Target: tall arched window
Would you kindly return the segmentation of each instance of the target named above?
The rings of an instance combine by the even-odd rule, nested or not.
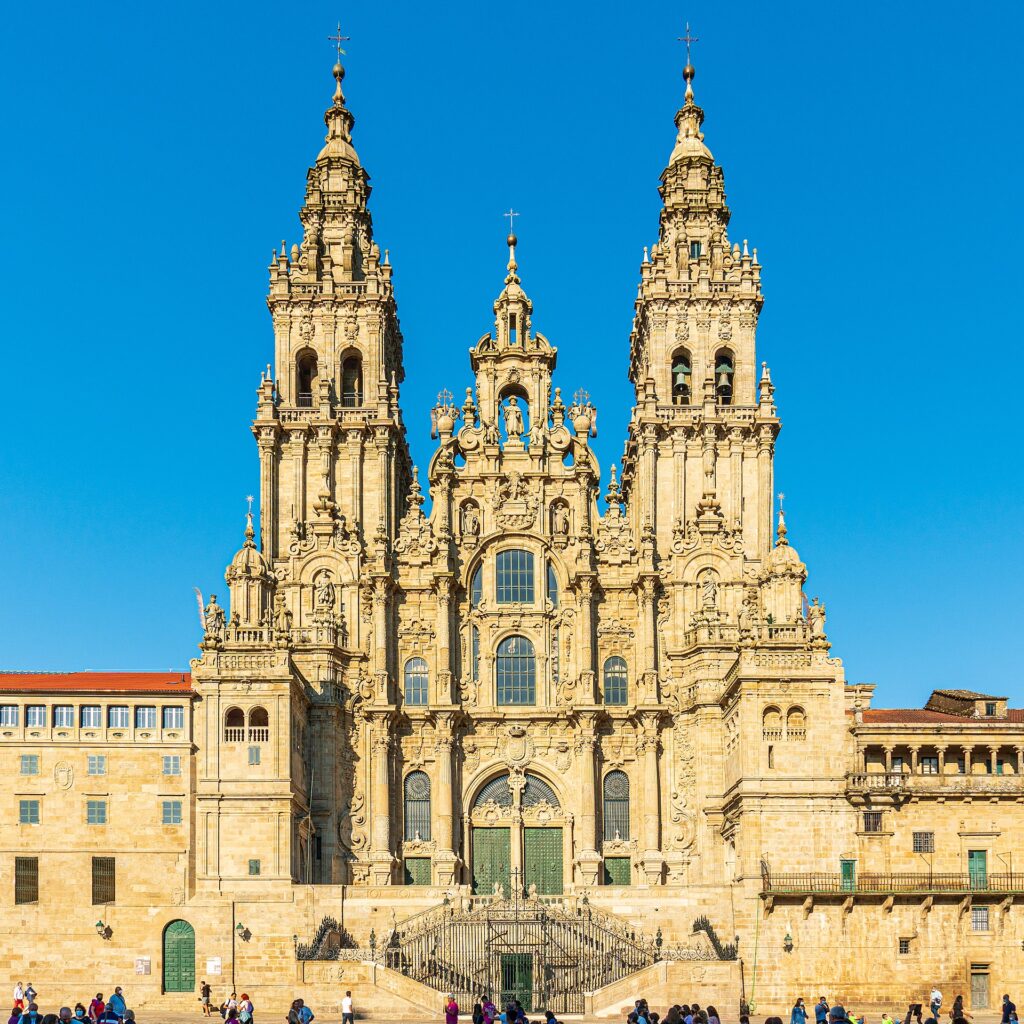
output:
[[[536,701],[536,663],[534,647],[530,640],[521,636],[510,636],[499,644],[497,651],[496,679],[497,687],[496,701],[498,705],[534,705]]]
[[[498,604],[515,603],[534,603],[534,556],[532,552],[519,549],[510,549],[498,553],[496,559],[496,600]]]
[[[408,841],[422,840],[426,841],[431,839],[430,782],[428,775],[422,771],[414,771],[405,777],[404,786],[404,839]]]
[[[727,349],[721,349],[715,355],[715,389],[718,402],[722,404],[731,404],[733,397],[733,387],[734,369],[733,356]]]
[[[311,407],[313,402],[313,384],[318,375],[317,362],[317,357],[315,353],[307,350],[299,355],[296,366],[296,381],[297,389],[296,404],[300,407]]]
[[[629,781],[628,776],[622,770],[613,770],[605,776],[603,786],[603,837],[605,841],[628,840],[630,836]]]
[[[404,674],[404,704],[412,706],[425,706],[428,702],[428,668],[427,663],[423,658],[415,657],[406,662]]]
[[[546,596],[554,608],[557,608],[559,604],[559,597],[557,577],[552,563],[548,560],[546,571]]]
[[[690,404],[692,392],[691,387],[691,359],[689,353],[685,350],[679,350],[673,355],[671,373],[672,403],[677,404]]]
[[[233,707],[226,711],[224,721],[224,740],[227,742],[243,742],[245,738],[245,715],[241,708]]]
[[[483,583],[482,574],[482,566],[478,566],[473,573],[470,583],[470,604],[472,608],[478,607],[482,597],[482,587]]]
[[[361,357],[357,354],[349,354],[342,360],[342,391],[341,398],[343,407],[357,407],[362,405],[362,386]]]
[[[626,661],[617,655],[607,659],[604,664],[603,682],[604,686],[604,701],[606,705],[626,705],[628,700],[628,677]]]

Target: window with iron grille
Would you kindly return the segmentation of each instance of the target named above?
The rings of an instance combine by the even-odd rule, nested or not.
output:
[[[73,705],[55,705],[53,709],[53,726],[59,728],[73,728],[75,724],[75,710]]]
[[[261,764],[261,746],[248,746],[248,764],[253,766]]]
[[[21,799],[19,802],[19,824],[26,825],[38,825],[40,822],[40,801],[37,799]]]
[[[910,953],[910,944],[911,940],[908,938],[900,938],[898,941],[898,951],[900,955],[906,955]]]
[[[164,730],[175,729],[179,730],[184,728],[184,708],[181,706],[165,706],[162,710],[162,726]]]
[[[979,932],[986,932],[990,930],[989,915],[989,906],[972,906],[971,911],[971,923],[972,931]]]
[[[607,659],[604,664],[603,676],[604,694],[604,701],[606,705],[626,705],[628,698],[628,675],[626,662],[623,658],[615,656]]]
[[[261,874],[261,861],[258,859],[250,859],[248,862],[248,874],[251,876],[257,876]]]
[[[527,638],[520,636],[510,636],[498,645],[496,663],[497,705],[534,705],[536,701],[536,664],[533,644]]]
[[[404,701],[407,705],[416,706],[425,706],[428,702],[428,667],[426,661],[422,658],[411,658],[406,664],[404,672]]]
[[[114,705],[109,707],[108,712],[108,728],[128,728],[130,725],[130,707],[123,705]]]
[[[82,705],[80,709],[80,723],[83,728],[102,728],[102,709],[100,705]]]
[[[512,603],[534,603],[534,557],[532,552],[519,549],[512,549],[499,552],[496,558],[496,599],[499,604]]]
[[[116,870],[114,857],[92,857],[92,901],[93,905],[111,903],[115,902],[116,892]]]
[[[22,754],[20,760],[20,775],[39,775],[39,755],[33,754]]]
[[[5,727],[17,727],[19,723],[19,705],[8,704],[6,705],[0,705],[0,726]]]
[[[155,729],[157,724],[157,710],[155,706],[137,706],[135,709],[135,729]]]
[[[15,904],[29,904],[38,902],[38,857],[15,857]]]
[[[420,840],[429,841],[431,837],[430,820],[431,816],[430,801],[430,779],[424,771],[415,771],[407,775],[404,782],[404,838],[409,841]]]
[[[882,831],[882,812],[878,811],[866,811],[863,816],[863,828],[864,832],[877,833]]]
[[[26,727],[45,728],[47,723],[47,709],[46,705],[28,705],[26,708]]]
[[[107,760],[105,755],[88,755],[87,760],[87,775],[98,776],[106,775],[107,771]]]
[[[614,769],[605,776],[603,786],[603,837],[605,841],[626,840],[630,839],[629,780],[625,772]]]
[[[913,832],[913,853],[934,853],[935,849],[934,832]]]
[[[106,800],[98,799],[89,799],[86,805],[86,822],[90,825],[105,825],[107,822],[107,804]]]
[[[179,800],[167,800],[162,801],[161,816],[161,823],[164,825],[180,825],[182,822],[182,802]]]
[[[921,774],[936,775],[939,773],[939,760],[938,756],[928,755],[920,758]]]

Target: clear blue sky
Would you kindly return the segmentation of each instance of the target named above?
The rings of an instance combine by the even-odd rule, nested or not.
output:
[[[408,362],[402,399],[416,461],[429,459],[429,404],[442,385],[458,394],[469,380],[467,349],[489,326],[504,267],[505,208],[519,208],[520,266],[538,326],[558,347],[562,390],[587,386],[600,409],[602,469],[620,456],[631,395],[626,379],[628,336],[642,248],[657,237],[657,180],[673,144],[673,115],[682,100],[682,19],[694,23],[697,101],[706,108],[706,141],[725,169],[733,238],[759,247],[767,299],[759,330],[760,355],[771,363],[784,425],[776,465],[793,541],[812,572],[807,589],[828,603],[830,635],[852,681],[877,682],[876,705],[919,704],[933,686],[969,686],[1021,698],[1021,322],[1022,4],[698,4],[584,2],[323,4],[181,3],[164,10],[141,4],[11,6],[0,45],[3,145],[0,218],[9,267],[2,278],[5,436],[0,456],[0,535],[4,538],[0,668],[161,669],[185,667],[199,638],[192,586],[224,593],[223,568],[241,540],[246,495],[257,487],[256,447],[249,431],[260,370],[273,353],[265,271],[274,243],[297,240],[305,171],[321,145],[333,54],[325,38],[341,16],[348,43],[346,94],[357,119],[355,144],[373,178],[375,235],[391,252]]]

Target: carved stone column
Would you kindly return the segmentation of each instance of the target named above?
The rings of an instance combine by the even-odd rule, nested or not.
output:
[[[644,783],[643,788],[643,871],[645,882],[648,886],[661,884],[663,875],[663,857],[660,847],[660,814],[659,751],[658,716],[655,712],[642,715],[641,726],[643,730],[637,741],[637,749],[641,758]]]
[[[278,426],[274,424],[259,424],[258,443],[260,463],[260,518],[261,548],[270,559],[279,555],[277,547],[278,512],[277,504],[278,486],[277,458]]]
[[[596,748],[595,715],[580,715],[580,728],[576,744],[579,768],[580,799],[579,836],[580,851],[578,861],[582,885],[589,886],[597,885],[601,859],[597,846],[597,828],[596,805],[598,798],[597,774],[595,760]]]
[[[580,608],[578,645],[580,668],[580,700],[585,703],[592,703],[595,699],[595,680],[593,642],[593,595],[594,581],[592,576],[582,574],[577,580]]]
[[[771,547],[772,539],[773,475],[773,465],[772,461],[774,442],[771,427],[762,424],[758,434],[757,462],[758,484],[758,496],[756,512],[756,521],[755,550],[766,551]]]
[[[451,638],[451,604],[452,580],[450,576],[441,576],[435,579],[435,586],[437,598],[437,641],[438,645],[437,666],[437,678],[435,703],[448,704],[452,703]]]
[[[394,859],[390,849],[390,759],[391,739],[386,718],[380,718],[374,722],[371,740],[372,752],[371,776],[372,782],[372,817],[370,863],[370,880],[372,885],[387,885],[392,883]]]
[[[638,585],[638,592],[641,610],[641,656],[642,675],[639,698],[644,703],[658,703],[657,666],[658,636],[657,629],[657,576],[641,576]]]
[[[373,668],[375,684],[375,700],[382,703],[387,703],[389,699],[388,688],[388,660],[387,636],[389,578],[384,576],[375,576],[372,583],[374,647]]]
[[[452,755],[454,742],[452,732],[452,715],[441,715],[438,719],[435,745],[436,761],[436,792],[432,803],[433,815],[433,836],[436,846],[433,868],[435,885],[445,887],[453,885],[459,861],[455,851],[457,840],[453,830],[454,824]]]

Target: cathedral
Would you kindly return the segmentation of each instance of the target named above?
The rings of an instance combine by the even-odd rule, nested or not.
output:
[[[600,467],[592,447],[598,413],[587,393],[558,387],[556,342],[537,330],[512,233],[488,328],[431,412],[436,448],[427,466],[412,465],[399,393],[405,374],[393,267],[371,231],[369,177],[357,155],[338,62],[324,145],[307,174],[301,239],[275,252],[268,274],[275,354],[260,383],[252,427],[260,463],[259,505],[226,572],[227,597],[204,600],[204,634],[189,673],[0,674],[0,741],[8,789],[0,877],[7,969],[44,987],[124,985],[155,1005],[193,1006],[198,982],[263,994],[263,1003],[303,990],[328,1009],[351,987],[359,1005],[398,1016],[437,1011],[442,993],[520,995],[535,1008],[603,1015],[646,994],[653,1004],[694,996],[734,1017],[741,1005],[782,1010],[798,992],[903,1009],[937,984],[982,1010],[1020,973],[1024,933],[1024,875],[1013,871],[1013,850],[1024,835],[1024,713],[974,688],[935,691],[924,709],[872,708],[872,685],[848,683],[827,637],[825,605],[803,596],[807,573],[774,502],[773,459],[781,425],[770,371],[754,345],[763,298],[757,249],[731,239],[723,173],[708,149],[690,61],[661,186],[657,242],[643,255],[631,334],[620,355],[636,393],[620,466]],[[44,921],[58,906],[68,928],[54,935]],[[107,826],[115,816],[134,822],[130,837]],[[15,938],[49,933],[45,951]],[[83,895],[68,907],[68,882]]]

